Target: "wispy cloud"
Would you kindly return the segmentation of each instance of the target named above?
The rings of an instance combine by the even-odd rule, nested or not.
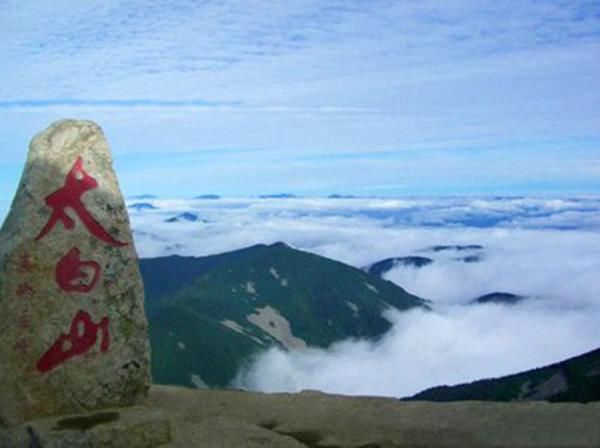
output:
[[[32,93],[60,97],[102,92],[116,98],[186,98],[199,88],[208,101],[235,100],[259,102],[261,96],[271,103],[275,92],[282,103],[301,100],[296,94],[312,91],[311,98],[318,98],[338,81],[344,88],[349,81],[362,91],[368,87],[373,94],[381,89],[364,84],[371,80],[421,81],[422,77],[451,77],[469,67],[485,70],[491,63],[522,54],[537,57],[536,63],[546,64],[598,42],[599,20],[594,2],[542,3],[532,1],[489,5],[477,1],[426,2],[332,2],[304,1],[279,6],[269,2],[208,2],[178,1],[149,5],[135,1],[106,3],[92,7],[64,1],[47,8],[41,5],[19,6],[4,3],[0,24],[8,37],[1,44],[7,79],[0,91],[0,97],[7,99],[32,97]],[[352,103],[365,102],[361,92],[346,91]],[[399,94],[386,88],[383,93]]]
[[[0,109],[11,110],[17,110],[38,109],[46,111],[55,110],[62,110],[72,112],[83,110],[92,111],[98,109],[141,109],[158,111],[162,109],[175,110],[180,113],[187,113],[195,111],[250,113],[316,114],[376,114],[384,112],[373,108],[322,106],[312,107],[308,106],[300,107],[275,105],[249,106],[245,105],[240,101],[209,101],[198,99],[163,99],[130,98],[126,99],[26,99],[7,101],[0,101]]]
[[[387,164],[402,170],[402,150],[434,146],[455,151],[467,146],[504,148],[507,164],[523,163],[525,153],[532,154],[523,170],[534,169],[540,156],[527,149],[537,141],[566,142],[563,160],[583,142],[588,149],[588,162],[598,159],[600,82],[599,73],[600,19],[594,1],[550,2],[525,1],[488,3],[475,0],[439,2],[349,1],[324,2],[313,0],[281,3],[265,2],[177,0],[150,4],[136,0],[89,5],[63,0],[49,5],[7,2],[0,4],[0,25],[5,37],[0,43],[0,66],[3,76],[0,93],[0,163],[9,152],[24,150],[31,136],[50,121],[68,115],[98,120],[114,143],[116,157],[145,148],[148,157],[168,146],[177,152],[196,144],[194,150],[223,147],[261,147],[279,151],[295,159],[314,152],[331,155],[327,162],[337,167],[335,153],[386,152]],[[232,187],[237,183],[235,172],[224,172]],[[441,189],[446,178],[431,171]],[[294,176],[306,178],[310,170]]]
[[[25,109],[29,108],[46,109],[60,107],[70,108],[71,109],[80,107],[109,108],[187,108],[191,107],[202,108],[232,107],[238,105],[238,103],[232,102],[212,102],[198,99],[178,100],[131,98],[129,99],[50,99],[26,100],[0,101],[0,109]]]

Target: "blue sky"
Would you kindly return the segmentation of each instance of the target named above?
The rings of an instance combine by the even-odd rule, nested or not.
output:
[[[0,0],[0,201],[12,198],[31,137],[54,120],[66,117],[93,119],[103,127],[111,144],[122,187],[128,196],[148,192],[166,196],[193,196],[204,193],[244,196],[284,191],[308,195],[339,193],[365,195],[506,194],[597,194],[600,190],[600,4],[596,1],[457,1],[357,1],[154,1],[128,0],[28,2]]]

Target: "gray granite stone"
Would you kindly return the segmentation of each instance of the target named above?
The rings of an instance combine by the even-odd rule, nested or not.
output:
[[[113,169],[109,147],[101,129],[90,121],[65,120],[53,124],[32,140],[23,175],[9,213],[0,232],[0,423],[10,425],[38,417],[135,404],[144,396],[150,384],[149,345],[143,302],[143,288],[125,204]]]
[[[125,408],[106,409],[85,414],[79,414],[50,417],[29,421],[0,432],[0,446],[14,448],[152,448],[159,447],[171,442],[171,414],[165,411],[136,406]]]

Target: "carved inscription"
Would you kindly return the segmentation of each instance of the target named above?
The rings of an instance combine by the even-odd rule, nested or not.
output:
[[[21,339],[17,339],[13,346],[13,350],[20,355],[24,356],[25,355],[29,352],[30,347],[29,342],[28,340],[24,338],[19,338]]]
[[[58,263],[55,270],[56,282],[62,290],[69,292],[75,292],[86,293],[91,291],[95,286],[100,277],[101,269],[99,264],[94,261],[80,261],[81,251],[77,248],[72,248]]]
[[[108,317],[102,318],[98,324],[94,323],[91,317],[87,312],[80,310],[72,320],[69,333],[61,335],[37,363],[36,367],[39,372],[43,373],[48,372],[67,360],[75,356],[81,355],[87,352],[96,344],[98,337],[98,333],[102,331],[102,338],[99,351],[104,352],[108,351],[110,344],[109,327],[108,329],[109,321]]]
[[[35,289],[28,283],[22,283],[18,285],[16,292],[17,297],[21,299],[29,299],[33,297],[35,293]]]
[[[32,327],[32,318],[30,314],[30,302],[35,296],[36,292],[29,282],[29,275],[33,274],[36,267],[32,257],[28,252],[24,252],[16,257],[16,276],[20,277],[24,280],[17,285],[15,291],[16,297],[20,299],[18,305],[19,314],[15,321],[16,331],[16,339],[13,345],[13,351],[21,356],[28,354],[31,347]]]
[[[128,244],[117,240],[105,230],[86,208],[82,201],[83,194],[98,187],[98,182],[83,169],[83,158],[78,157],[66,178],[64,186],[45,198],[45,202],[53,211],[47,223],[34,239],[39,240],[47,236],[60,221],[66,230],[75,228],[75,222],[67,213],[67,209],[74,211],[89,232],[98,239],[112,246],[124,246]],[[84,310],[79,310],[72,319],[69,332],[61,334],[48,350],[41,357],[35,366],[40,373],[47,373],[73,357],[85,354],[95,345],[101,332],[100,352],[108,352],[110,345],[109,318],[105,316],[98,323],[94,322],[90,314]],[[101,264],[93,260],[82,260],[81,250],[77,247],[72,247],[55,265],[55,280],[59,288],[68,293],[78,293],[87,294],[94,289],[102,274]],[[23,297],[33,293],[25,282],[19,286],[17,294]],[[32,324],[24,316],[19,324],[24,326]],[[21,268],[28,269],[31,264],[21,259]],[[19,350],[25,349],[19,346]]]
[[[31,316],[25,312],[24,312],[18,317],[17,322],[19,328],[25,330],[30,330],[32,326],[32,323]]]
[[[27,274],[32,273],[35,267],[31,255],[30,255],[26,253],[24,254],[23,254],[19,257],[18,266],[17,270],[19,274]]]
[[[47,223],[36,237],[36,241],[42,239],[55,227],[58,222],[61,222],[66,229],[71,230],[75,227],[75,222],[66,212],[67,208],[73,210],[91,234],[103,241],[114,246],[122,246],[127,245],[127,243],[119,241],[112,237],[90,213],[86,208],[82,201],[83,194],[98,187],[98,182],[83,169],[83,159],[79,157],[70,171],[67,176],[63,187],[46,197],[45,202],[52,210],[52,214]]]

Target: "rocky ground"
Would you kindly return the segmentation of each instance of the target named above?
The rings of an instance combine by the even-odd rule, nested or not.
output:
[[[543,402],[500,403],[480,402],[441,403],[403,402],[389,398],[335,396],[316,392],[304,392],[300,394],[264,394],[235,391],[193,390],[168,386],[153,386],[142,406],[98,411],[89,414],[47,418],[29,422],[0,433],[0,446],[17,448],[100,447],[208,447],[212,448],[267,447],[389,448],[414,447],[467,448],[471,447],[550,448],[600,447],[600,403],[580,404],[551,404]]]

